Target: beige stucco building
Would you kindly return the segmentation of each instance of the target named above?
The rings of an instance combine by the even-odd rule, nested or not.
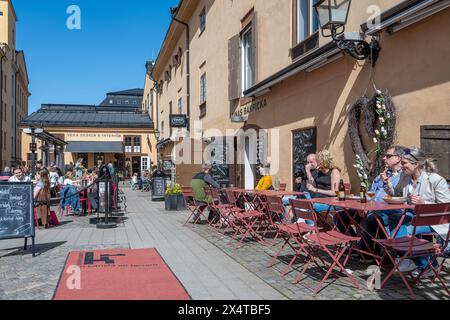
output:
[[[450,10],[448,1],[414,0],[353,0],[345,30],[363,34],[368,43],[374,35],[382,47],[377,64],[373,69],[369,60],[357,60],[343,53],[330,38],[322,37],[310,0],[260,0],[244,1],[204,0],[198,1],[182,0],[175,14],[176,19],[189,25],[189,51],[186,50],[186,26],[179,22],[172,21],[159,55],[154,65],[144,93],[151,96],[149,88],[158,89],[154,98],[158,107],[149,108],[160,134],[159,151],[161,158],[176,160],[180,153],[175,150],[178,129],[170,129],[169,114],[187,114],[189,118],[190,138],[197,138],[200,144],[214,148],[212,161],[225,143],[228,156],[238,164],[221,166],[216,175],[223,183],[252,188],[257,180],[256,163],[269,161],[272,165],[272,174],[292,188],[294,173],[309,152],[315,152],[325,148],[331,151],[345,179],[357,187],[358,181],[352,165],[355,158],[348,132],[348,112],[357,99],[365,95],[372,97],[376,88],[390,93],[396,107],[397,121],[394,143],[410,146],[419,146],[437,160],[442,175],[450,180],[450,64],[446,61],[450,51]],[[187,184],[196,167],[177,164],[175,176],[180,183]],[[253,144],[250,136],[241,143],[234,138],[238,129],[253,129],[261,133]],[[361,135],[367,153],[374,149],[374,145],[363,131]]]
[[[18,124],[28,113],[28,98],[30,94],[28,88],[29,82],[25,60],[24,51],[16,51],[16,27],[17,17],[12,4],[11,0],[0,0],[0,92],[0,135],[0,164],[2,168],[21,161],[21,140],[19,132]]]

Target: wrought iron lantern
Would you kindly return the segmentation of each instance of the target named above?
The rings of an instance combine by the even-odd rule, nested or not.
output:
[[[350,37],[344,34],[351,5],[351,0],[318,0],[314,7],[316,13],[320,24],[321,32],[324,37],[332,37],[338,48],[350,55],[358,60],[364,60],[370,57],[373,67],[375,64],[381,49],[376,38],[372,36],[372,40],[370,44],[365,41],[358,33],[351,33]]]

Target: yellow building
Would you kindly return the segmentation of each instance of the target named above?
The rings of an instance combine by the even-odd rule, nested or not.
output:
[[[21,122],[20,127],[22,129],[33,127],[45,129],[44,135],[38,137],[38,157],[47,165],[53,160],[60,166],[69,167],[76,163],[78,159],[82,158],[86,168],[92,168],[102,163],[113,162],[117,171],[127,177],[133,174],[151,170],[152,163],[151,156],[155,151],[155,145],[151,140],[153,134],[153,123],[148,114],[141,112],[142,90],[135,89],[108,94],[106,99],[99,106],[79,105],[42,105],[40,109],[29,116]],[[28,133],[22,132],[22,142],[23,150],[22,157],[31,160],[31,153],[28,147],[32,137]],[[64,141],[67,144],[63,150],[60,141]]]
[[[25,57],[23,51],[16,51],[16,26],[17,18],[11,0],[0,0],[0,101],[0,164],[2,168],[21,161],[21,142],[17,124],[28,114],[28,98],[30,94],[28,90],[28,85],[29,81],[25,61]]]
[[[357,60],[345,53],[328,37],[324,37],[320,31],[312,0],[261,0],[233,1],[183,0],[177,9],[158,57],[152,69],[152,78],[156,84],[158,108],[153,109],[156,127],[160,133],[160,156],[175,159],[179,154],[173,128],[169,126],[169,115],[181,113],[189,117],[190,137],[209,147],[216,145],[214,155],[225,145],[234,162],[221,170],[224,183],[253,188],[258,178],[256,164],[268,161],[272,163],[272,174],[292,188],[294,184],[294,173],[305,160],[306,154],[328,148],[334,156],[337,166],[343,168],[343,177],[357,187],[358,181],[352,165],[355,158],[348,130],[348,118],[351,107],[361,96],[373,97],[376,88],[388,91],[396,108],[397,121],[394,143],[420,147],[437,159],[442,175],[450,179],[450,64],[446,62],[450,51],[448,32],[450,25],[449,1],[407,0],[364,0],[352,1],[346,26],[347,37],[361,36],[369,43],[374,36],[383,47],[374,69],[369,60]],[[375,148],[368,133],[361,132],[362,142],[367,154]],[[189,174],[178,175],[180,169],[176,166],[177,180],[183,184],[189,184]],[[255,144],[245,133],[252,130],[257,133]],[[234,138],[239,134],[238,128],[243,132],[243,141]]]

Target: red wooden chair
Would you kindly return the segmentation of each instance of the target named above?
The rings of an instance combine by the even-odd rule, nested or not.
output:
[[[416,299],[412,287],[418,283],[425,272],[431,270],[434,272],[433,283],[437,278],[450,297],[450,292],[446,284],[440,275],[445,259],[435,267],[432,266],[437,260],[438,257],[442,255],[449,242],[450,232],[450,228],[447,234],[444,245],[438,244],[423,238],[416,238],[416,228],[422,226],[438,225],[450,223],[450,203],[440,204],[416,205],[414,210],[415,216],[412,220],[413,231],[412,235],[399,238],[382,240],[373,239],[385,249],[384,254],[379,265],[382,266],[382,262],[387,256],[394,266],[382,281],[381,288],[383,288],[394,273],[397,270],[413,298]],[[413,281],[410,285],[404,275],[399,269],[399,265],[406,259],[420,258],[421,257],[428,259],[427,265],[417,277],[413,277]],[[398,253],[399,259],[395,259]]]
[[[313,292],[314,297],[320,292],[325,282],[333,271],[337,274],[345,275],[353,285],[359,289],[359,285],[355,277],[345,269],[356,242],[361,239],[358,237],[354,237],[343,234],[335,230],[327,231],[320,230],[317,226],[318,221],[316,212],[314,210],[312,202],[303,199],[299,200],[294,199],[290,199],[291,204],[295,219],[301,218],[306,220],[310,220],[314,221],[314,231],[304,236],[307,244],[305,248],[309,254],[309,258],[302,271],[296,279],[295,283],[299,282],[312,262],[317,265],[319,260],[325,268],[319,267],[326,272],[323,278]],[[331,264],[327,263],[322,257],[321,253],[325,253],[332,260]]]
[[[285,209],[283,205],[281,197],[277,196],[267,196],[267,209],[274,228],[276,229],[276,233],[273,244],[273,246],[280,235],[284,241],[281,247],[276,253],[269,263],[268,268],[273,266],[276,262],[278,257],[286,246],[288,246],[294,251],[294,256],[281,274],[282,278],[287,273],[295,261],[303,254],[309,255],[304,248],[305,246],[303,242],[301,236],[316,229],[304,223],[299,223],[289,224],[280,222],[279,217],[285,215]]]

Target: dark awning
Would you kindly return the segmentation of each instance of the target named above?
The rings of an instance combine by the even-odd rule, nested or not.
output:
[[[123,153],[123,142],[95,142],[81,141],[83,142],[77,141],[69,141],[65,151],[67,152],[82,153]]]

